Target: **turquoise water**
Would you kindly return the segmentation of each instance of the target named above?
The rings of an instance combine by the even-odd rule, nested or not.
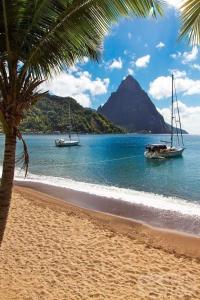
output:
[[[182,158],[158,161],[145,159],[143,154],[146,143],[158,143],[164,139],[168,139],[168,137],[159,135],[134,135],[85,135],[81,136],[81,146],[69,148],[55,148],[54,141],[57,136],[51,135],[35,135],[25,136],[29,148],[30,156],[30,164],[29,173],[37,175],[42,175],[54,177],[70,178],[79,182],[84,182],[130,189],[186,199],[190,201],[200,202],[200,136],[184,136],[186,149]],[[0,142],[1,148],[0,153],[1,163],[2,165],[3,141],[3,136],[0,136]],[[18,153],[20,153],[20,145],[18,145]]]

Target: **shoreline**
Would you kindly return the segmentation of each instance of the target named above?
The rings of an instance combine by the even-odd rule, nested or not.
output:
[[[188,215],[173,211],[174,210],[159,209],[147,206],[140,204],[133,203],[126,201],[101,196],[71,189],[52,185],[38,182],[28,181],[19,181],[15,180],[15,184],[18,186],[31,188],[32,189],[46,194],[53,197],[66,201],[67,203],[75,205],[81,208],[87,209],[94,211],[105,213],[124,218],[134,221],[160,229],[168,231],[172,231],[186,235],[190,235],[200,237],[200,217]]]

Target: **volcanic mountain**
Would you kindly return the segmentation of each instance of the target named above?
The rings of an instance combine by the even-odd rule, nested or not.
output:
[[[171,126],[165,122],[163,117],[157,110],[155,106],[150,99],[147,93],[143,90],[138,82],[130,74],[126,79],[122,81],[116,92],[112,93],[106,103],[98,108],[98,112],[105,116],[109,120],[115,124],[122,127],[127,129],[128,132],[158,133],[170,133],[171,129]]]

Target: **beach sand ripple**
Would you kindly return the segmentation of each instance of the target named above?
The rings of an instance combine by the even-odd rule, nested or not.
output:
[[[168,251],[160,246],[156,248],[142,226],[132,226],[130,234],[121,224],[121,231],[112,229],[112,217],[97,217],[97,215],[66,204],[61,205],[40,193],[26,189],[16,188],[13,199],[4,241],[2,245],[0,260],[0,300],[48,300],[119,299],[129,300],[138,299],[200,299],[200,263],[197,258],[179,254],[175,251]]]

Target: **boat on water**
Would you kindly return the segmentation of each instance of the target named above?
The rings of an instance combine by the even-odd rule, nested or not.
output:
[[[70,140],[60,139],[56,139],[55,141],[55,145],[58,147],[66,147],[75,146],[79,145],[79,141],[75,140]]]
[[[68,131],[68,139],[62,138],[56,139],[55,142],[55,146],[58,147],[67,147],[78,146],[80,144],[79,135],[78,137],[78,133],[76,130],[77,138],[78,139],[72,139],[72,119],[73,119],[71,111],[70,103],[70,99],[69,100],[68,120],[68,127],[67,125]]]
[[[184,150],[185,149],[181,147],[179,148],[169,146],[171,147],[166,146],[168,145],[162,144],[152,144],[146,146],[145,156],[146,158],[157,159],[161,159],[168,158],[177,157],[181,156]]]
[[[168,142],[165,141],[160,144],[151,144],[147,145],[144,154],[146,158],[155,159],[162,159],[178,157],[182,156],[183,151],[185,150],[184,145],[181,122],[178,103],[174,81],[174,76],[172,73],[172,88],[171,119],[171,140],[172,141]],[[176,146],[175,144],[176,141]]]

